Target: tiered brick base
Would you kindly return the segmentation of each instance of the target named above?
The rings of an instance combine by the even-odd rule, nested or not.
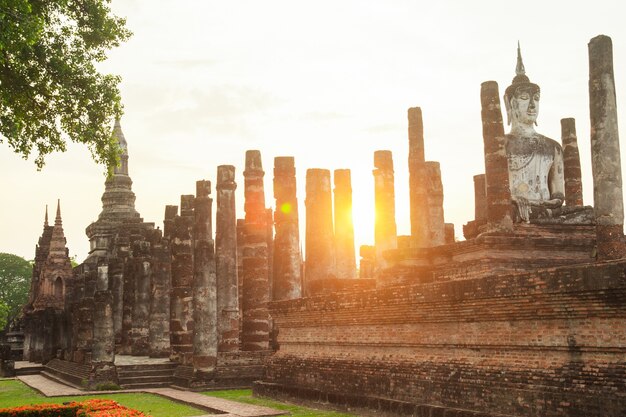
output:
[[[417,415],[492,416],[572,416],[599,417],[626,415],[626,261],[544,269],[528,273],[502,274],[463,280],[399,286],[271,303],[271,314],[278,332],[279,351],[269,359],[264,381],[254,386],[257,393],[276,396],[281,393],[338,403]]]

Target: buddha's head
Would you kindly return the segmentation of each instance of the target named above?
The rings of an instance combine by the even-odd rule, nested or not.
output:
[[[518,44],[518,51],[516,73],[511,85],[506,89],[503,97],[507,113],[508,125],[513,124],[514,129],[518,125],[530,127],[536,124],[539,108],[540,88],[537,84],[531,83],[525,73],[525,69],[522,61],[520,49]]]

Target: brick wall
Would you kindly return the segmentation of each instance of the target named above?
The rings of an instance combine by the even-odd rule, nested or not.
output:
[[[626,261],[546,269],[532,273],[492,276],[467,280],[408,285],[324,295],[302,299],[271,303],[271,312],[277,331],[276,342],[280,349],[269,359],[264,382],[256,385],[256,391],[276,395],[283,393],[416,415],[440,415],[472,416],[476,415],[535,416],[626,416]]]

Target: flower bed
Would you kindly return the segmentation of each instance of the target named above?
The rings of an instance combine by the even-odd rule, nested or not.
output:
[[[74,402],[66,404],[43,404],[23,406],[11,408],[0,409],[0,417],[149,417],[139,411],[130,409],[120,405],[112,400],[92,399],[81,402]]]

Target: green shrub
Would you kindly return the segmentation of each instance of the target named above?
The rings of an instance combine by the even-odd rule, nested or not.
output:
[[[119,385],[113,382],[109,381],[106,382],[98,383],[95,388],[95,390],[102,391],[106,391],[119,390],[121,389]]]

